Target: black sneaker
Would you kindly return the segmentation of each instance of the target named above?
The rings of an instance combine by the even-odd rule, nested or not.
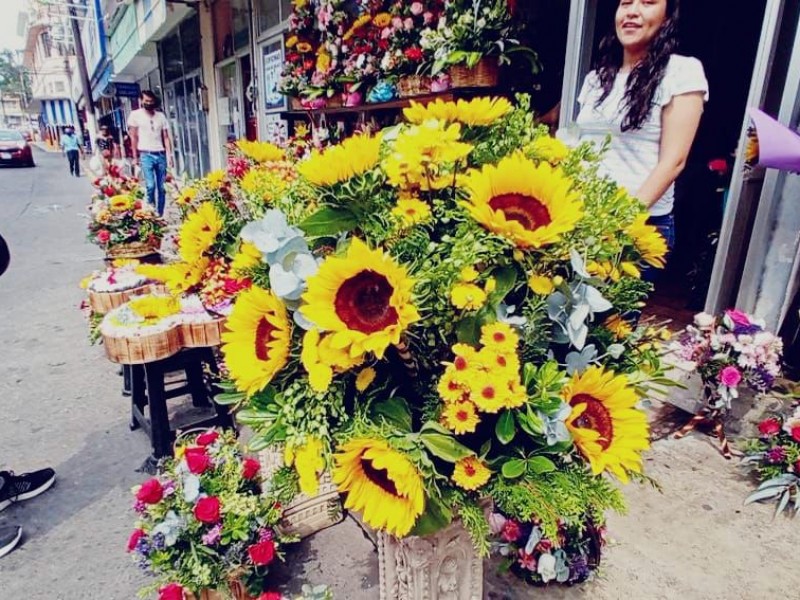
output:
[[[0,526],[0,558],[11,552],[18,544],[22,536],[22,528],[18,526]]]
[[[14,502],[28,500],[37,496],[49,489],[55,481],[55,471],[49,467],[34,472],[17,475],[10,471],[0,471],[0,512]]]

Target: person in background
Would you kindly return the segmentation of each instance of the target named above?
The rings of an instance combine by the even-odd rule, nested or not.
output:
[[[100,130],[100,134],[96,139],[96,146],[104,162],[105,169],[107,170],[116,155],[116,142],[107,125],[101,125]]]
[[[145,90],[140,93],[141,108],[132,111],[128,119],[128,128],[131,139],[132,163],[140,165],[145,181],[148,202],[155,207],[159,215],[163,215],[166,201],[165,184],[167,169],[172,167],[172,151],[167,118],[159,109],[160,103],[157,96],[151,91]]]
[[[22,501],[34,498],[51,487],[55,481],[55,472],[49,468],[33,472],[17,475],[9,471],[0,471],[0,512],[15,502]],[[0,558],[12,551],[19,543],[22,537],[22,528],[17,525],[10,525],[0,524]],[[9,251],[4,239],[0,234],[0,276],[6,271],[10,261]]]
[[[62,153],[67,156],[69,166],[70,174],[80,178],[80,159],[84,157],[84,151],[80,138],[75,132],[73,126],[67,126],[61,138],[60,144],[62,149]]]
[[[581,142],[592,141],[600,145],[609,134],[612,142],[602,161],[602,171],[640,200],[650,212],[649,223],[658,227],[671,251],[675,241],[675,226],[673,214],[674,182],[685,166],[708,95],[708,85],[702,64],[695,58],[676,54],[679,0],[619,0],[612,31],[602,40],[597,68],[587,75],[578,99],[580,110],[576,121]],[[655,276],[652,270],[645,275],[652,282]]]

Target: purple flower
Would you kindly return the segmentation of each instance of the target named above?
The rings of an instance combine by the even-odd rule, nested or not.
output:
[[[221,524],[218,524],[213,527],[205,534],[201,538],[204,545],[211,546],[219,542],[221,536],[221,532],[222,528]]]
[[[174,493],[175,491],[175,482],[171,480],[170,480],[163,484],[163,494],[164,496],[168,496]]]
[[[781,446],[777,446],[765,452],[765,458],[768,463],[773,464],[779,464],[785,461],[787,456],[787,453],[785,448]]]
[[[138,501],[134,504],[133,509],[136,513],[140,514],[144,513],[146,509],[146,505],[144,502],[136,500]]]
[[[273,534],[272,530],[268,529],[260,529],[259,532],[259,543],[261,543],[273,540]]]

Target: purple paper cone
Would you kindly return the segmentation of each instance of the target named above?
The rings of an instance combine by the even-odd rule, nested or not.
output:
[[[757,108],[752,108],[748,111],[757,132],[759,153],[758,166],[794,172],[800,172],[800,135]]]

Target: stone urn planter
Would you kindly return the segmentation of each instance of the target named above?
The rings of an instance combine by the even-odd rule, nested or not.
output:
[[[477,554],[468,533],[457,519],[449,526],[431,536],[398,539],[383,532],[378,533],[380,600],[483,600],[483,561]]]

